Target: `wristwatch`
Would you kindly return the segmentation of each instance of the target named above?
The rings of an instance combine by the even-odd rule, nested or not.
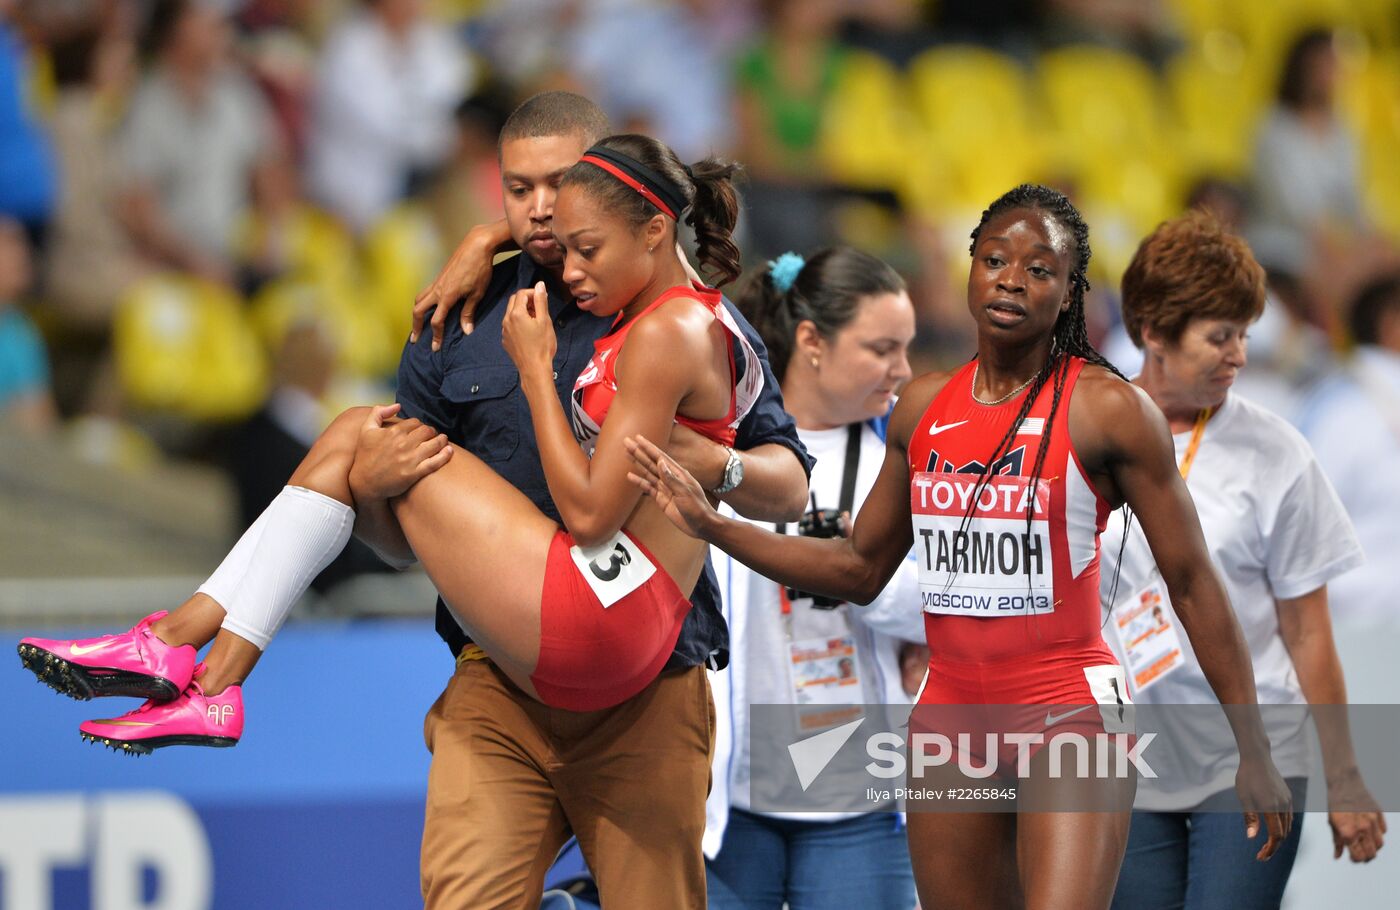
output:
[[[721,483],[711,491],[716,495],[724,495],[734,490],[742,483],[744,476],[744,464],[733,448],[725,446],[728,456],[724,469]]]

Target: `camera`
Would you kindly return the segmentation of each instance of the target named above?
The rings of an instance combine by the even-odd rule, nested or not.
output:
[[[841,512],[836,509],[819,509],[813,508],[804,514],[798,524],[798,533],[802,536],[818,538],[836,538],[845,536],[841,524]],[[810,597],[813,609],[832,610],[842,605],[844,601],[806,592],[802,592],[788,587],[786,592],[790,601]]]

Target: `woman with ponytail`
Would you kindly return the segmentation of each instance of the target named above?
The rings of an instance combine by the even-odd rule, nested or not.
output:
[[[1207,677],[1221,703],[1243,706],[1229,715],[1241,757],[1235,787],[1246,810],[1247,835],[1269,831],[1258,859],[1271,857],[1291,827],[1289,794],[1270,757],[1243,638],[1204,545],[1197,517],[1177,469],[1167,425],[1152,402],[1109,367],[1086,340],[1083,307],[1089,252],[1087,227],[1066,197],[1043,186],[1022,185],[992,203],[973,232],[967,302],[979,335],[976,357],[959,371],[922,377],[906,388],[892,416],[884,466],[848,540],[782,537],[716,514],[681,468],[643,440],[633,440],[637,481],[676,524],[783,584],[860,603],[877,596],[915,543],[931,661],[911,722],[911,787],[933,787],[934,800],[908,803],[910,852],[921,901],[927,907],[1109,907],[1127,837],[1134,779],[1059,767],[1063,742],[1109,740],[1124,748],[1132,731],[1123,672],[1100,635],[1098,541],[1110,509],[1126,504],[1134,510]],[[935,759],[932,738],[950,730],[972,735]],[[969,793],[996,799],[936,799],[952,785],[983,788]],[[970,712],[964,705],[1022,706]]]
[[[562,174],[553,208],[553,233],[563,251],[561,279],[582,311],[614,320],[564,405],[555,382],[556,337],[544,280],[515,293],[504,316],[502,338],[528,405],[545,477],[563,524],[552,520],[487,464],[423,424],[400,436],[391,470],[371,471],[356,454],[360,437],[383,433],[399,406],[352,409],[335,420],[294,474],[284,492],[246,533],[209,581],[172,615],[220,616],[203,641],[215,640],[203,665],[195,666],[195,644],[170,645],[159,636],[164,613],[152,615],[128,633],[80,642],[25,639],[20,654],[42,680],[72,696],[145,695],[152,701],[120,719],[83,723],[83,735],[123,751],[141,753],[170,744],[234,746],[243,727],[241,683],[311,579],[344,546],[356,521],[355,504],[384,504],[375,545],[395,559],[420,561],[463,630],[518,689],[552,707],[586,712],[620,704],[648,686],[671,656],[708,548],[677,530],[627,479],[631,461],[622,440],[634,433],[665,440],[676,423],[724,446],[733,446],[735,431],[764,385],[758,357],[713,288],[693,280],[676,242],[681,219],[696,229],[701,265],[723,283],[738,276],[738,252],[730,236],[738,213],[732,166],[712,159],[687,168],[662,143],[637,135],[618,135],[602,139]],[[504,394],[498,385],[457,389],[467,400]],[[737,378],[735,346],[749,367]]]
[[[875,910],[908,910],[914,903],[914,886],[903,828],[890,813],[894,799],[866,811],[788,812],[763,810],[769,776],[755,774],[747,737],[740,734],[752,722],[783,729],[793,742],[846,723],[873,704],[909,708],[898,661],[902,643],[923,638],[915,566],[909,561],[873,603],[862,606],[787,589],[718,552],[713,561],[724,591],[731,652],[729,674],[714,687],[720,704],[704,843],[709,902],[711,910],[823,910],[858,906]],[[810,481],[811,509],[801,522],[777,525],[786,534],[841,534],[840,512],[857,515],[876,480],[883,457],[886,424],[897,391],[912,376],[906,354],[915,334],[915,315],[903,279],[886,262],[848,247],[822,249],[807,259],[786,252],[755,274],[737,303],[762,337],[805,449],[817,460]],[[792,705],[787,710],[752,705]]]

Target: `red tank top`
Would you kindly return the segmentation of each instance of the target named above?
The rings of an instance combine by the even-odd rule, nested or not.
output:
[[[674,421],[722,444],[732,446],[740,423],[756,401],[763,384],[763,372],[755,351],[723,303],[721,292],[697,282],[692,286],[677,286],[664,291],[641,312],[620,329],[615,329],[594,343],[595,353],[576,381],[573,392],[572,424],[575,437],[591,457],[603,424],[617,390],[615,371],[618,358],[632,326],[669,300],[684,296],[698,299],[707,306],[732,337],[738,341],[745,359],[746,368],[744,378],[736,382],[733,344],[728,345],[731,388],[731,397],[727,415],[721,418],[701,420],[677,414]]]
[[[1049,649],[1101,644],[1099,593],[1099,537],[1111,508],[1097,493],[1075,455],[1068,431],[1068,406],[1086,361],[1071,357],[1059,406],[1052,422],[1053,381],[1047,382],[1018,428],[1007,453],[994,465],[989,483],[976,492],[987,459],[1011,427],[1027,392],[997,406],[982,405],[971,396],[975,361],[957,372],[930,404],[910,439],[911,512],[928,642],[934,657],[961,662],[999,661]],[[1048,431],[1049,445],[1037,485],[1032,489],[1029,481],[1040,444]],[[1033,497],[1035,514],[1027,531],[1027,510]],[[977,508],[963,525],[975,491]]]

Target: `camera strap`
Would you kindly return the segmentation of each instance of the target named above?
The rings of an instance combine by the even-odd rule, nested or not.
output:
[[[839,502],[839,513],[851,513],[853,507],[858,465],[860,457],[861,439],[864,424],[859,422],[848,425],[848,435],[842,485]]]
[[[838,512],[843,513],[851,513],[853,509],[855,488],[860,457],[861,440],[864,424],[859,422],[847,425],[847,441],[840,493],[838,503]],[[785,534],[787,526],[786,521],[775,524],[776,533]],[[817,508],[813,495],[813,510]]]

